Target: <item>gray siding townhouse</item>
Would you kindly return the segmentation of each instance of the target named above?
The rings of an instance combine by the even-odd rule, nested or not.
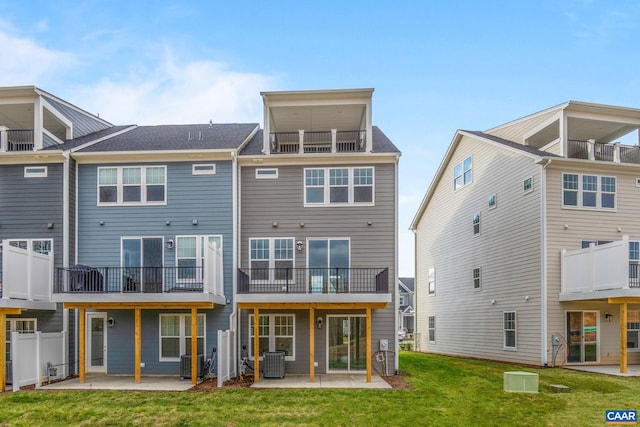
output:
[[[482,132],[458,130],[410,227],[416,234],[416,293],[417,345],[419,350],[547,366],[565,364],[618,365],[623,374],[629,363],[640,364],[640,219],[637,214],[640,204],[640,151],[638,133],[640,126],[640,109],[570,101]]]
[[[414,289],[414,278],[402,277],[398,279],[399,303],[398,314],[399,318],[398,319],[399,331],[403,331],[405,333],[414,333],[415,315],[415,306],[414,297],[415,293]]]
[[[195,383],[202,361],[201,356],[208,357],[217,345],[217,331],[229,329],[232,312],[236,191],[234,179],[236,154],[257,132],[258,124],[207,124],[193,125],[122,127],[118,133],[94,142],[73,141],[67,148],[76,164],[77,197],[74,214],[77,222],[75,264],[59,270],[52,299],[79,311],[80,336],[79,345],[80,381],[84,381],[86,373],[130,374],[139,382],[142,374],[165,374],[188,377]]]
[[[257,133],[239,154],[239,264],[236,294],[241,355],[253,364],[255,379],[259,380],[258,371],[264,366],[266,376],[271,376],[271,363],[264,357],[284,357],[284,370],[288,373],[308,374],[312,382],[316,373],[363,373],[362,381],[371,381],[372,359],[376,352],[387,358],[389,372],[397,368],[397,287],[397,177],[400,152],[382,132],[371,123],[372,89],[264,92],[264,129]]]
[[[71,104],[33,86],[0,88],[0,343],[4,346],[0,354],[0,391],[4,390],[7,382],[12,382],[13,365],[30,363],[28,357],[19,357],[12,361],[11,333],[66,332],[67,358],[59,368],[60,373],[73,373],[75,369],[75,316],[58,304],[51,301],[50,295],[53,287],[54,269],[73,262],[72,248],[75,223],[68,206],[74,201],[73,163],[60,148],[67,140],[107,131],[111,128],[111,124],[82,110]],[[45,366],[39,372],[44,375]]]

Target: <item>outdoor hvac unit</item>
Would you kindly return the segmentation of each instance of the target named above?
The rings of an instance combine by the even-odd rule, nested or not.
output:
[[[192,358],[191,355],[185,355],[180,356],[180,376],[181,380],[188,379],[192,378],[191,362]],[[197,361],[197,377],[199,378],[203,376],[204,356],[203,354],[199,354],[196,359]]]
[[[517,372],[504,372],[504,391],[509,392],[534,393],[538,393],[538,374],[527,372]]]
[[[274,352],[265,352],[263,356],[263,365],[264,378],[284,378],[285,372],[285,352],[279,351]]]

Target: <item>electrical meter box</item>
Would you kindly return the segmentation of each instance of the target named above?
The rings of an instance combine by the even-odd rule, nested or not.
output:
[[[388,345],[388,340],[386,339],[381,339],[379,342],[379,350],[382,351],[387,351],[389,350]]]

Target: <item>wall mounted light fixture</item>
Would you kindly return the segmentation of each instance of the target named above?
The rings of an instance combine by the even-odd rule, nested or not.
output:
[[[301,241],[297,241],[296,244],[296,250],[298,251],[302,251],[303,247],[303,242]]]
[[[172,249],[174,248],[174,240],[172,239],[168,239],[166,245],[167,249],[171,250]]]
[[[53,229],[54,227],[54,223],[51,222],[47,224],[47,228],[49,229]]]
[[[320,316],[318,316],[316,321],[317,323],[317,327],[318,329],[322,329],[323,327],[323,318]]]

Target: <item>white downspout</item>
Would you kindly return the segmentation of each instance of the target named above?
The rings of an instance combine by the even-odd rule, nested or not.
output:
[[[229,329],[235,332],[235,336],[236,356],[233,361],[233,368],[238,374],[238,363],[240,352],[240,339],[238,331],[239,329],[236,325],[236,321],[238,321],[236,296],[237,290],[237,273],[239,256],[238,251],[239,226],[240,220],[239,204],[240,190],[239,182],[238,153],[234,150],[231,155],[232,159],[232,232],[233,236],[232,241],[232,249],[233,253],[232,258],[232,312],[229,316]]]
[[[551,160],[547,159],[541,164],[540,173],[541,221],[541,293],[541,314],[541,366],[548,366],[548,346],[547,342],[548,324],[547,277],[547,246],[546,231],[547,227],[546,208],[546,167],[550,164]]]
[[[64,158],[63,165],[63,267],[69,267],[69,249],[70,233],[69,226],[70,222],[69,201],[70,197],[69,193],[70,179],[70,161],[69,152],[67,150],[61,154]],[[69,350],[69,310],[63,307],[63,319],[64,345],[66,349],[65,353],[67,360],[63,361],[69,367]],[[69,369],[67,369],[65,373],[69,374]]]
[[[394,335],[395,348],[394,350],[396,355],[399,355],[399,342],[398,335],[399,327],[398,323],[399,311],[399,293],[398,284],[399,280],[398,263],[398,208],[399,184],[398,180],[399,162],[399,156],[397,156],[395,164],[395,208],[394,216],[395,214],[394,237],[394,275],[393,282],[395,299],[394,297],[395,322]],[[399,357],[395,356],[395,372],[399,372]],[[414,333],[415,331],[415,324],[414,326]],[[414,317],[414,323],[415,321],[415,315]]]

